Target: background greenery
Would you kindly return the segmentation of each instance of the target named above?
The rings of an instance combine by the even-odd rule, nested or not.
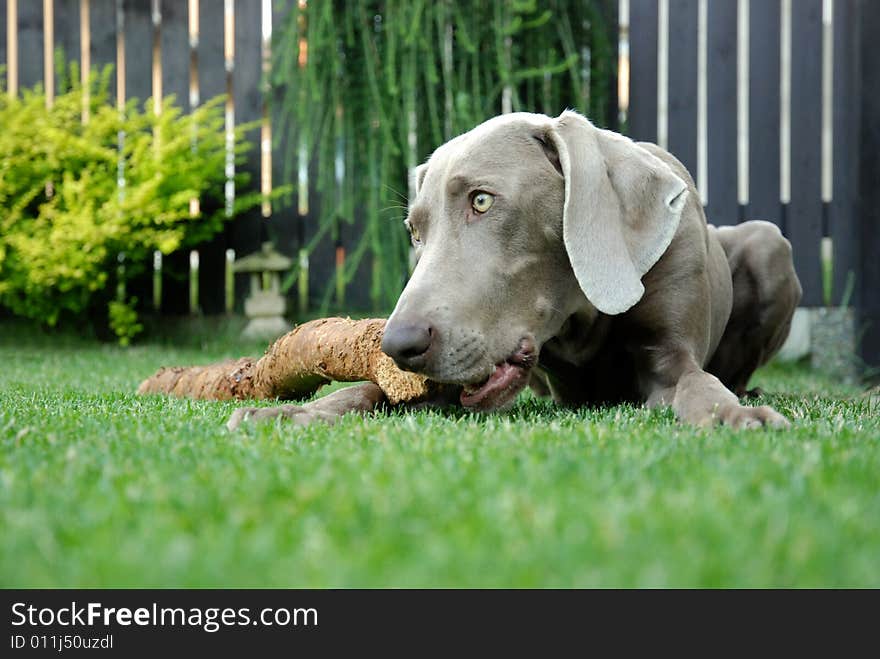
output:
[[[135,385],[162,364],[201,363],[260,351],[264,346],[228,343],[215,326],[190,326],[158,343],[122,349],[8,324],[0,337],[0,385],[0,586],[880,586],[880,402],[804,368],[772,366],[760,372],[755,382],[771,392],[765,399],[793,419],[791,431],[701,431],[676,424],[670,413],[623,406],[570,412],[524,396],[512,411],[483,417],[456,411],[344,418],[337,426],[302,429],[271,423],[230,434],[222,427],[235,404],[134,396]]]
[[[155,115],[151,102],[130,101],[121,113],[109,100],[107,90],[111,67],[91,78],[88,122],[82,120],[83,92],[77,63],[66,66],[60,53],[57,69],[62,72],[55,103],[48,109],[42,86],[22,90],[21,97],[11,97],[0,88],[0,304],[16,314],[54,325],[66,314],[67,318],[97,317],[126,343],[140,328],[134,300],[126,296],[124,284],[151,264],[154,249],[166,254],[207,241],[229,218],[222,207],[226,152],[222,96],[214,99],[184,115],[171,96],[163,100],[163,113]],[[232,216],[260,202],[257,194],[238,195]],[[248,126],[238,126],[235,138],[239,162],[250,146],[242,137]],[[191,214],[190,199],[201,199],[201,213]],[[241,172],[236,178],[241,190],[249,177]],[[118,188],[119,176],[124,177],[124,187]]]
[[[568,107],[584,112],[600,125],[607,125],[612,72],[616,59],[602,12],[615,3],[550,1],[508,0],[502,2],[430,0],[340,0],[295,4],[275,29],[271,82],[276,94],[275,131],[284,147],[283,181],[296,183],[306,171],[312,173],[309,183],[319,203],[309,207],[301,185],[297,205],[301,213],[316,212],[315,230],[306,236],[301,216],[299,241],[307,254],[324,240],[339,245],[345,224],[361,226],[356,244],[344,246],[348,251],[345,267],[320,285],[321,310],[342,305],[345,287],[361,274],[369,283],[369,299],[372,310],[392,309],[408,275],[409,239],[401,224],[388,221],[402,218],[406,207],[408,170],[423,161],[438,145],[504,110],[505,89],[509,95],[509,109],[557,114]],[[299,269],[286,281],[287,286],[296,285]]]

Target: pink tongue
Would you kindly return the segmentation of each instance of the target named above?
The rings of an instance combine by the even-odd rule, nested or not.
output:
[[[506,362],[495,367],[495,370],[485,383],[476,390],[469,393],[463,390],[460,396],[460,401],[463,406],[468,407],[472,407],[478,405],[491,395],[502,390],[510,384],[516,377],[521,367]]]

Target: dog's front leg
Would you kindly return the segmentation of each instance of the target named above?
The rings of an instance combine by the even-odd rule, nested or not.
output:
[[[324,423],[331,425],[347,413],[368,414],[389,403],[381,388],[372,382],[365,382],[360,384],[350,386],[323,397],[301,405],[291,404],[272,407],[245,407],[234,410],[226,425],[230,431],[236,430],[242,422],[270,420],[279,417],[290,419],[295,425],[305,426],[317,423]],[[462,387],[432,383],[429,387],[429,395],[423,399],[398,403],[396,408],[416,410],[432,407],[444,407],[456,404]]]
[[[718,378],[702,370],[693,358],[686,356],[679,359],[663,360],[671,366],[672,373],[660,373],[648,380],[646,406],[651,407],[666,405],[671,406],[680,421],[704,427],[721,424],[740,429],[766,426],[776,428],[790,427],[790,423],[785,417],[769,406],[752,407],[741,405],[736,395],[725,387]]]
[[[341,389],[329,395],[301,405],[290,404],[273,407],[244,407],[235,410],[225,426],[232,432],[244,421],[260,421],[283,417],[290,419],[296,425],[303,426],[318,422],[332,425],[344,415],[351,412],[365,414],[372,412],[385,402],[386,398],[380,387],[370,381]]]

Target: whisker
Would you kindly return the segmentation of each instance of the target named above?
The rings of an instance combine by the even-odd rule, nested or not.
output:
[[[395,204],[391,204],[393,205],[386,206],[381,209],[381,212],[384,212],[388,210],[392,210],[395,209],[404,211],[408,211],[408,208],[404,206]]]
[[[409,201],[407,195],[404,194],[392,187],[386,183],[387,184],[383,184],[383,187],[397,196],[399,199],[408,204]]]

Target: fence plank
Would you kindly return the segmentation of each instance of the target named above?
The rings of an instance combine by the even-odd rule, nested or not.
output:
[[[858,11],[852,2],[836,2],[834,6],[833,24],[834,28],[833,101],[833,197],[830,207],[830,227],[834,253],[832,295],[832,304],[855,303],[854,298],[844,299],[849,279],[855,278],[858,255],[858,219],[855,194],[859,175],[857,164],[859,120],[853,120],[853,114],[858,112],[858,106],[854,101],[858,96],[858,51],[855,47]],[[853,279],[853,285],[858,286],[861,282]]]
[[[141,108],[146,100],[152,96],[152,29],[150,7],[150,3],[142,0],[124,0],[125,59],[126,69],[125,73],[126,99],[139,98]]]
[[[188,107],[188,74],[189,68],[188,19],[187,3],[169,0],[160,0],[161,22],[159,28],[159,39],[163,111],[167,110],[164,99],[174,95],[176,105],[186,110]],[[166,313],[182,315],[191,312],[190,296],[191,292],[190,281],[190,246],[168,255],[163,262],[162,301],[162,310]],[[200,281],[198,297],[203,299],[205,290]],[[214,285],[222,289],[221,278]],[[151,49],[155,34],[151,31]],[[151,88],[151,94],[155,94],[157,90]],[[199,276],[201,272],[201,261],[199,267]]]
[[[708,3],[707,32],[707,139],[708,198],[707,220],[715,225],[731,225],[738,223],[737,176],[737,60],[736,56],[737,18],[737,0],[714,0]]]
[[[224,0],[199,0],[198,78],[200,102],[204,103],[217,96],[225,93],[224,36]],[[231,235],[232,227],[228,226],[209,242],[199,247],[200,255],[199,283],[201,307],[205,313],[222,313],[225,308],[225,292],[224,288],[226,263],[225,250],[232,247]],[[238,277],[240,288],[236,290],[235,298],[240,309],[247,286],[246,277]],[[216,202],[211,203],[202,199],[202,212],[215,212],[219,207]],[[237,250],[237,256],[243,256],[241,250]],[[219,202],[222,207],[222,198]]]
[[[607,68],[609,78],[607,82],[607,97],[604,108],[605,116],[605,122],[604,127],[619,132],[618,79],[617,57],[619,37],[619,5],[618,0],[599,0],[599,6],[598,11],[602,21],[601,26],[610,45],[609,57],[613,60]],[[590,29],[599,29],[594,26]],[[595,88],[596,81],[592,84]]]
[[[42,2],[31,0],[30,2],[19,0],[18,5],[19,81],[19,89],[32,87],[39,82],[43,86],[44,70],[43,39],[43,9]]]
[[[225,92],[225,79],[223,37],[224,33],[223,12],[224,4],[223,0],[200,0],[198,59],[200,96],[202,103]]]
[[[669,61],[669,107],[668,122],[669,151],[679,159],[695,178],[697,170],[697,124],[698,0],[671,0],[669,12],[670,38]]]
[[[880,113],[880,60],[876,52],[876,38],[880,31],[880,2],[865,2],[858,5],[861,14],[857,24],[862,34],[853,43],[860,44],[861,96],[858,168],[859,176],[860,203],[856,217],[860,219],[860,266],[857,272],[859,283],[859,329],[863,331],[861,339],[861,356],[868,365],[875,368],[873,375],[874,379],[879,379],[876,368],[880,367],[880,282],[880,187],[880,122],[876,121]]]
[[[7,0],[0,0],[0,68],[4,68],[2,74],[2,81],[0,85],[4,91],[7,87],[7,73],[5,69],[7,62]]]
[[[657,0],[631,0],[630,13],[630,90],[627,134],[636,140],[655,142],[657,137],[657,45],[658,13]]]
[[[822,236],[821,171],[821,85],[822,79],[821,46],[822,41],[821,0],[800,0],[792,4],[791,127],[791,199],[787,213],[787,224],[793,249],[795,265],[804,290],[802,305],[815,306],[822,304],[822,285],[820,261],[820,244]]]
[[[260,82],[262,78],[261,63],[261,3],[250,0],[235,0],[235,62],[233,80],[236,125],[258,120],[261,116],[261,101]],[[268,237],[260,211],[256,208],[235,219],[232,228],[232,238],[238,253],[244,255],[258,250],[262,241]],[[247,190],[236,190],[237,194],[259,189],[260,158],[259,153],[260,136],[259,127],[247,131],[246,136],[252,146],[245,162],[236,166],[247,171],[251,178]]]
[[[187,3],[179,0],[162,0],[161,5],[162,16],[161,49],[163,92],[164,96],[174,95],[176,105],[184,110],[188,109],[189,67],[188,18]]]
[[[54,4],[55,42],[53,50],[62,49],[66,63],[75,62],[81,62],[80,41],[81,37],[80,30],[80,0],[56,0]],[[58,84],[59,78],[67,73],[56,67],[55,71],[56,85],[56,95],[63,91]]]
[[[92,68],[100,73],[107,64],[116,67],[116,0],[90,0],[91,58]],[[114,103],[116,96],[116,76],[112,75],[109,81],[108,94],[110,103]]]
[[[273,133],[272,156],[272,179],[274,188],[291,183],[291,175],[295,180],[296,174],[295,170],[285,175],[285,163],[290,159],[295,157],[296,147],[288,140],[285,123],[289,121],[282,107],[284,89],[276,86],[272,91],[270,114]],[[295,191],[291,194],[274,201],[272,207],[272,216],[269,221],[270,233],[276,243],[277,249],[284,254],[296,259],[299,247],[298,220],[296,212]],[[294,3],[281,3],[273,2],[273,35],[277,35],[290,18],[289,13],[296,10]],[[287,291],[288,309],[296,309],[296,287]],[[293,109],[287,108],[288,113]],[[297,267],[295,262],[292,269]]]
[[[750,75],[749,80],[749,201],[746,219],[768,220],[781,227],[780,169],[780,1],[750,2],[749,39]]]
[[[6,27],[6,13],[8,9],[6,6],[6,0],[0,0],[0,69],[2,69],[2,75],[3,79],[2,83],[2,87],[5,93],[8,81],[6,69],[6,50],[9,44],[7,40]]]

